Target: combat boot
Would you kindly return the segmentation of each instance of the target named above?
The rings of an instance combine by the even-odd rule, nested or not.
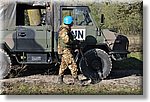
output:
[[[56,83],[61,84],[65,83],[63,81],[63,77],[65,76],[61,75],[58,77],[58,82]]]

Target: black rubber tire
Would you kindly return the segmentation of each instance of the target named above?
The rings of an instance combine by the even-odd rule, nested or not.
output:
[[[11,69],[11,61],[9,55],[4,51],[0,49],[0,79],[2,79],[6,77],[9,73]]]
[[[90,79],[95,83],[97,83],[101,81],[101,80],[105,78],[109,75],[112,68],[112,63],[111,59],[106,52],[100,49],[91,49],[84,53],[84,57],[82,57],[79,63],[79,67],[84,76],[85,76]],[[87,61],[87,65],[86,63]]]

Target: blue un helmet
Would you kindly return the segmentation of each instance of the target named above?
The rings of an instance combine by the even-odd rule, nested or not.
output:
[[[65,25],[66,24],[68,25],[71,24],[72,24],[73,20],[72,16],[66,16],[63,21]]]

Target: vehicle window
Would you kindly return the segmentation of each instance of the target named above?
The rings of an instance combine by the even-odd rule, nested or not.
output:
[[[63,20],[65,16],[72,16],[74,19],[73,13],[73,9],[63,9],[62,11],[62,15],[61,20],[63,24]]]
[[[38,26],[41,26],[46,24],[46,8],[41,6],[34,6],[22,4],[18,4],[17,6],[16,19],[16,25],[19,26],[36,26],[34,25]]]
[[[88,26],[93,25],[92,21],[89,15],[89,13],[86,9],[82,8],[78,7],[80,8],[75,8],[71,9],[65,8],[62,9],[62,17],[61,21],[63,21],[63,19],[65,16],[69,16],[68,15],[73,17],[74,19],[74,25],[81,26]]]
[[[92,21],[87,10],[81,9],[75,9],[75,13],[76,17],[75,16],[76,24],[76,25],[80,26],[85,25],[93,25],[92,22]]]

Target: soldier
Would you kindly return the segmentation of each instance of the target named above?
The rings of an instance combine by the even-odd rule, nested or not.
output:
[[[74,84],[81,84],[81,81],[78,79],[77,72],[78,71],[76,63],[73,57],[71,46],[71,45],[73,42],[73,35],[71,33],[71,27],[73,24],[73,18],[70,16],[66,16],[63,21],[64,24],[60,27],[59,31],[58,44],[58,51],[59,57],[61,54],[61,63],[59,71],[59,75],[58,82],[59,83],[61,84],[65,82],[63,82],[64,72],[66,68],[67,70],[67,66],[71,71],[71,73],[74,79]]]

